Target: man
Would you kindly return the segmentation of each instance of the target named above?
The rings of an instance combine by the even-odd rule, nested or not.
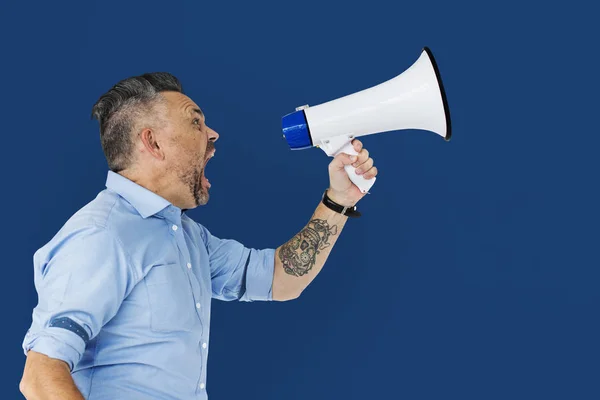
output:
[[[105,190],[71,217],[52,240],[34,254],[34,273],[39,302],[33,312],[33,322],[23,341],[23,348],[27,357],[19,389],[28,400],[125,399],[206,399],[206,374],[211,299],[250,301],[285,301],[297,298],[321,270],[348,217],[342,206],[353,206],[364,196],[348,178],[343,166],[351,164],[368,179],[378,175],[373,161],[357,139],[353,143],[358,157],[340,154],[329,165],[330,185],[309,222],[295,237],[276,249],[250,249],[231,239],[219,239],[186,215],[184,211],[208,203],[210,183],[204,173],[206,164],[215,153],[214,145],[219,135],[207,125],[202,111],[183,91],[177,78],[167,73],[153,73],[122,80],[94,104],[92,115],[99,121],[101,142],[109,167]]]

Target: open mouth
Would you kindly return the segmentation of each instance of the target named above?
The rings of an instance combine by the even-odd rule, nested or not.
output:
[[[206,170],[206,166],[210,160],[214,155],[215,152],[214,151],[208,155],[204,163],[202,172],[201,181],[202,185],[205,187],[210,188],[211,186],[210,181],[207,179],[205,174]]]
[[[201,178],[201,182],[203,187],[210,188],[211,186],[210,182],[209,181],[204,174],[203,174]]]

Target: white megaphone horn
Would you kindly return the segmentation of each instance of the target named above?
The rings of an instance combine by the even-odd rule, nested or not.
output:
[[[451,134],[451,123],[449,109],[440,74],[431,50],[425,46],[418,60],[409,68],[398,76],[373,87],[315,106],[303,105],[281,119],[284,136],[292,150],[297,150],[315,147],[323,149],[327,155],[333,157],[342,152],[352,155],[357,154],[351,143],[353,138],[383,132],[410,129],[431,131],[450,141]],[[363,193],[367,192],[375,182],[375,178],[367,180],[361,175],[357,175],[353,166],[347,165],[345,169],[351,180]]]

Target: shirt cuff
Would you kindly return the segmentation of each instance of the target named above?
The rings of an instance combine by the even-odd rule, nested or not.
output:
[[[263,249],[261,250],[251,249],[249,263],[246,273],[246,290],[240,301],[272,301],[272,288],[274,275],[275,253],[276,249]]]
[[[27,334],[23,343],[23,347],[25,355],[30,350],[43,354],[51,358],[57,359],[65,361],[68,365],[71,372],[80,360],[85,348],[85,343],[79,336],[72,332],[61,328],[49,327],[39,332]]]

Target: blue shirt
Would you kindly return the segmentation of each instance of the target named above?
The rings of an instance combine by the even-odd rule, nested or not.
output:
[[[250,301],[271,301],[275,249],[250,249],[231,239],[219,239],[168,201],[118,174],[109,171],[105,187],[96,198],[72,216],[54,237],[34,254],[34,280],[39,302],[33,311],[33,322],[23,341],[24,352],[32,350],[66,362],[70,367],[73,379],[85,398],[94,400],[135,399],[167,399],[172,400],[207,399],[206,378],[211,299]]]

